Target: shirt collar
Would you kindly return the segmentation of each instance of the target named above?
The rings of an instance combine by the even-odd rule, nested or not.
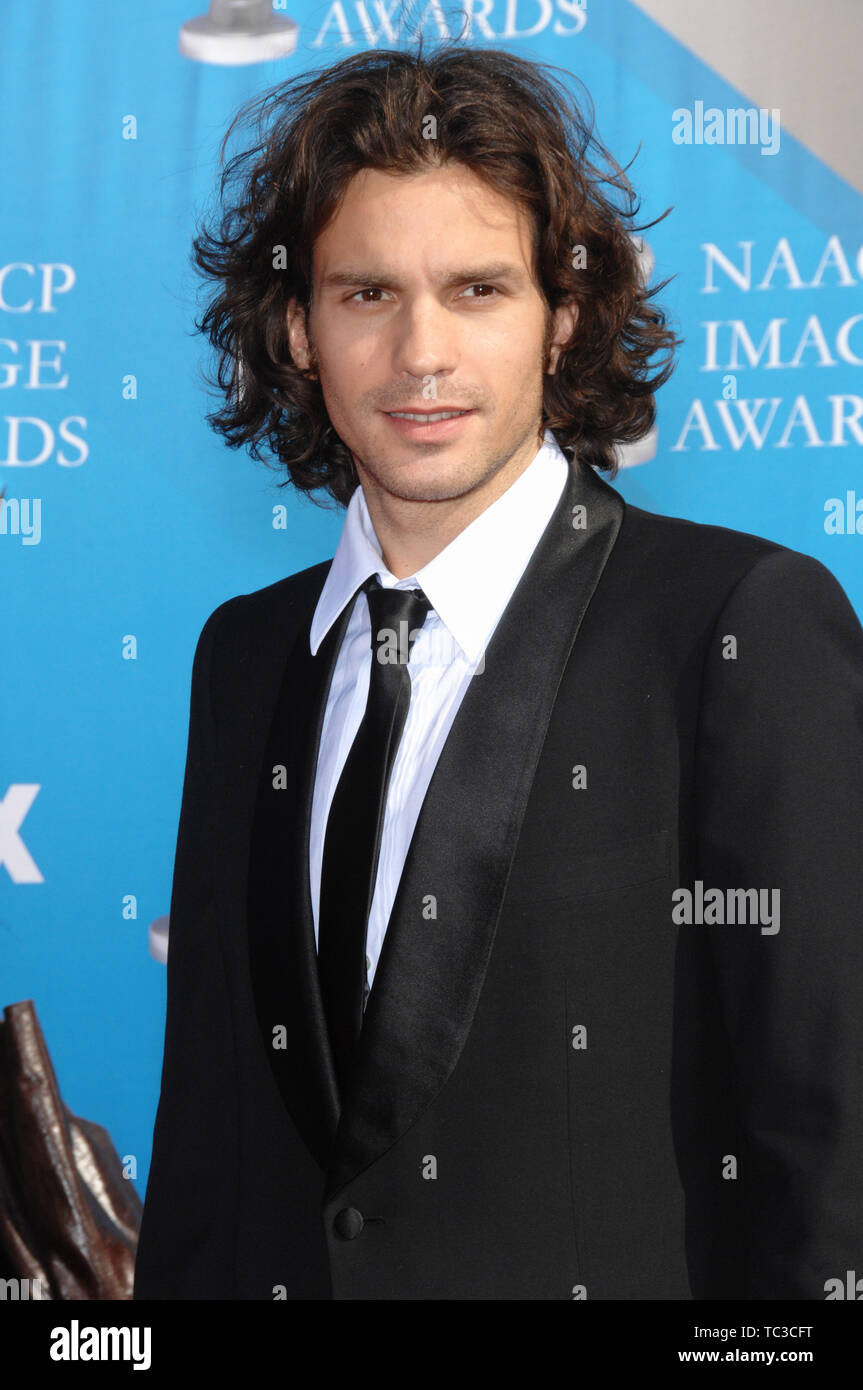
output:
[[[360,586],[371,575],[376,573],[385,587],[421,587],[443,623],[470,662],[478,661],[562,494],[570,464],[548,429],[536,456],[510,487],[455,537],[443,550],[413,575],[398,581],[384,563],[361,486],[352,493],[338,546],[313,615],[310,634],[311,654],[315,654],[327,633]]]

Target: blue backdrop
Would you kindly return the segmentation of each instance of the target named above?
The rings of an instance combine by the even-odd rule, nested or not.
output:
[[[0,1004],[34,998],[66,1101],[74,1111],[107,1126],[120,1153],[133,1159],[143,1196],[159,1085],[166,974],[148,950],[148,927],[167,910],[186,741],[191,661],[198,632],[217,604],[333,555],[342,518],[276,487],[279,475],[224,447],[203,419],[215,402],[202,385],[205,345],[192,331],[198,285],[189,262],[190,240],[214,196],[217,145],[240,102],[292,73],[326,65],[352,52],[407,43],[420,14],[426,38],[459,30],[459,10],[430,3],[398,35],[392,4],[290,0],[298,30],[295,52],[277,62],[225,67],[180,55],[177,34],[203,0],[149,0],[145,6],[43,0],[40,5],[7,4],[0,23],[3,216],[0,264],[0,582],[3,598],[0,800]],[[860,613],[863,609],[863,394],[862,173],[783,126],[776,62],[753,95],[726,80],[725,49],[710,63],[655,17],[647,0],[485,0],[475,5],[470,42],[557,64],[581,77],[594,98],[600,138],[630,169],[648,221],[673,204],[673,214],[647,234],[654,278],[677,275],[662,297],[686,340],[674,376],[660,394],[656,436],[629,454],[614,486],[640,507],[753,532],[816,556],[836,574]],[[839,95],[831,109],[840,153],[849,143]],[[757,107],[755,123],[735,127],[728,110]],[[288,504],[288,527],[274,525],[274,507]]]

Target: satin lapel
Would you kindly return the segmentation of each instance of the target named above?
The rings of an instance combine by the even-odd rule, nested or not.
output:
[[[328,1167],[340,1103],[319,986],[308,869],[311,805],[321,728],[335,662],[352,607],[349,603],[313,657],[309,645],[309,631],[314,605],[313,601],[286,661],[260,772],[251,844],[248,902],[248,937],[251,975],[257,1018],[270,1064],[287,1108],[305,1142],[322,1168]]]
[[[450,1076],[468,1036],[490,958],[503,898],[533,779],[562,674],[583,617],[616,540],[625,507],[620,495],[585,465],[572,466],[561,499],[487,648],[484,669],[470,683],[444,746],[421,809],[393,907],[364,1020],[355,1081],[345,1097],[326,1189],[328,1198],[389,1149],[432,1102]],[[437,916],[432,926],[422,913],[430,893],[436,898]],[[574,507],[585,506],[585,529],[577,528]]]

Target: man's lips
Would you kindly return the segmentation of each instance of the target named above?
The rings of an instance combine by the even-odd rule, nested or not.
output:
[[[431,442],[446,438],[457,433],[474,414],[472,409],[436,405],[434,409],[391,411],[383,412],[392,429],[406,439],[421,442]]]
[[[459,407],[439,404],[432,408],[408,407],[383,412],[389,415],[417,415],[428,416],[442,414],[470,413],[472,408]]]

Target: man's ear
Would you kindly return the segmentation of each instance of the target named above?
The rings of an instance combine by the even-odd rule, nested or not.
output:
[[[552,322],[552,330],[549,348],[549,364],[546,370],[547,374],[555,374],[560,355],[563,348],[571,339],[579,313],[578,306],[574,300],[569,300],[554,311]]]
[[[286,314],[286,319],[290,351],[293,362],[302,372],[310,372],[312,365],[312,354],[308,338],[305,311],[295,298],[291,298],[288,303]]]

